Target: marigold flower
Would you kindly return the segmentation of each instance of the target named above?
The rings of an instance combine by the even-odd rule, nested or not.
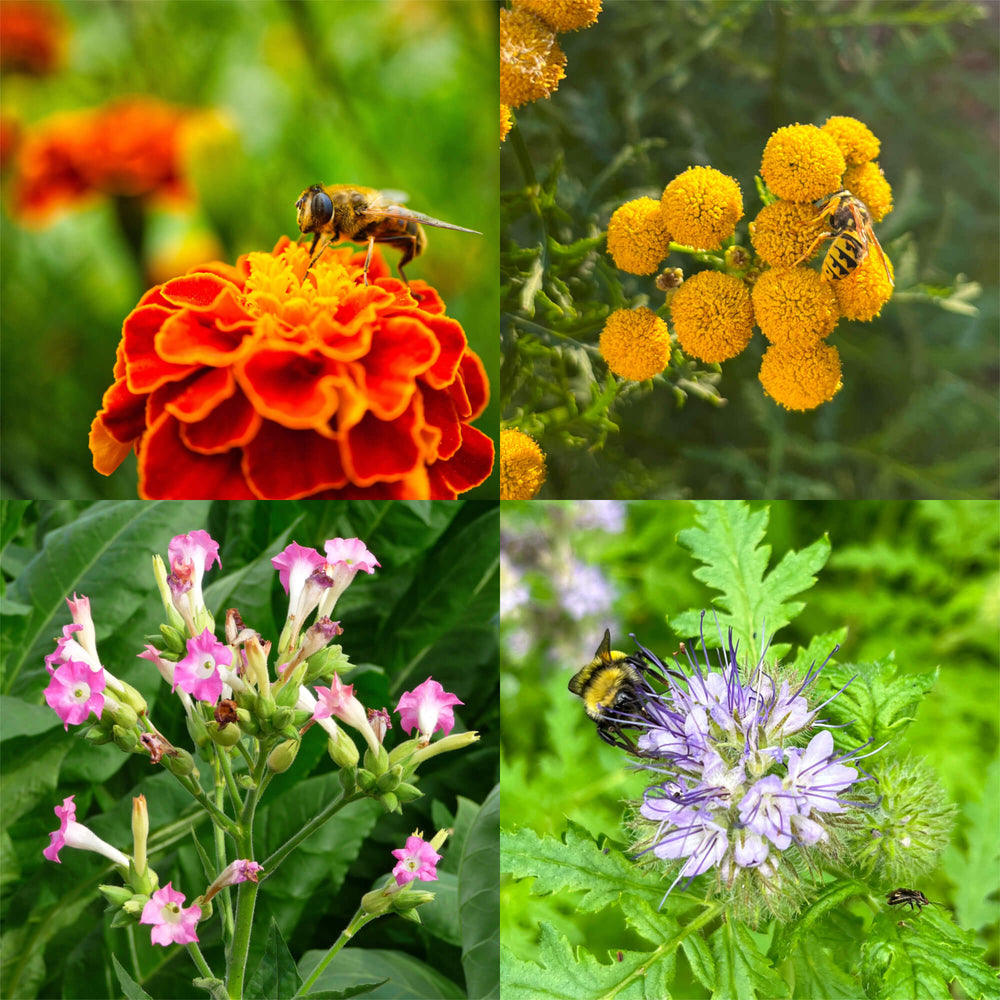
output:
[[[28,129],[18,152],[18,166],[14,197],[15,212],[28,224],[40,224],[60,208],[85,200],[92,195],[151,196],[178,200],[187,194],[180,172],[179,134],[189,112],[151,98],[138,96],[120,99],[100,108],[57,114]]]
[[[505,104],[500,104],[500,138],[501,142],[505,141],[507,135],[512,127],[513,121],[510,107]]]
[[[538,493],[546,478],[545,455],[533,438],[516,429],[501,429],[500,436],[500,498],[507,500],[531,499]]]
[[[420,739],[429,741],[434,732],[439,728],[446,737],[454,726],[453,706],[464,704],[456,695],[446,692],[441,684],[430,677],[411,692],[405,692],[400,698],[396,710],[400,715],[402,728],[411,733],[416,727]]]
[[[485,409],[489,390],[482,363],[468,347],[460,323],[444,315],[445,306],[433,288],[417,279],[409,287],[390,276],[381,254],[374,253],[366,285],[361,281],[364,251],[330,248],[307,273],[308,249],[282,236],[272,252],[244,254],[234,266],[216,262],[149,290],[125,320],[111,387],[91,428],[90,445],[96,470],[109,476],[134,446],[139,456],[139,493],[144,498],[453,498],[486,480],[493,465],[492,440],[469,423]]]
[[[867,254],[859,266],[845,278],[830,282],[836,296],[840,313],[844,318],[859,321],[868,321],[879,315],[883,306],[892,297],[893,287],[886,273],[886,265],[889,270],[889,275],[894,276],[894,269],[887,255],[883,264],[883,256],[875,246],[869,245]]]
[[[780,128],[770,136],[764,151],[761,166],[761,175],[771,191],[780,198],[802,202],[817,200],[839,189],[846,163],[843,155],[832,136],[813,125],[794,124]]]
[[[613,258],[617,268],[638,275],[653,274],[669,253],[670,236],[662,217],[660,202],[646,196],[625,203],[614,212],[609,222],[607,236],[608,251]]]
[[[602,0],[513,0],[513,9],[528,11],[558,33],[564,33],[578,30],[592,26],[596,22],[602,6]]]
[[[402,886],[416,879],[424,881],[437,880],[436,863],[442,859],[430,843],[423,840],[420,836],[415,834],[408,837],[404,848],[392,851],[393,857],[397,858],[397,863],[392,872],[398,885]]]
[[[819,340],[808,344],[772,344],[763,355],[759,379],[767,395],[786,409],[802,411],[813,409],[832,398],[841,387],[841,365],[838,349]]]
[[[750,295],[744,283],[734,276],[714,271],[703,271],[687,279],[675,293],[670,306],[675,332],[684,351],[691,356],[707,362],[721,362],[736,356],[744,350],[751,340],[754,318]]]
[[[817,231],[812,224],[818,213],[816,207],[810,203],[777,200],[761,209],[751,227],[751,241],[756,252],[765,262],[775,267],[791,267],[804,255],[816,238]]]
[[[599,348],[610,369],[619,376],[636,381],[649,379],[663,371],[669,362],[671,345],[668,327],[664,321],[648,308],[642,307],[634,310],[620,309],[613,312],[608,318],[600,337]]]
[[[564,76],[566,58],[558,43],[554,31],[526,10],[500,10],[500,102],[513,108],[550,95]]]
[[[187,908],[183,908],[185,896],[172,888],[172,882],[168,882],[166,886],[155,891],[144,907],[139,923],[153,925],[151,936],[152,943],[165,946],[173,943],[186,944],[198,941],[196,926],[202,915],[200,908],[195,904]]]
[[[61,11],[55,4],[37,1],[5,0],[3,7],[3,15],[0,19],[0,68],[5,72],[22,72],[33,75],[46,75],[58,69],[63,60],[66,37],[66,23]]]
[[[880,141],[865,124],[854,118],[845,116],[829,117],[821,130],[832,137],[841,151],[848,165],[862,164],[877,158],[880,148]]]
[[[718,248],[723,240],[733,235],[737,221],[743,216],[743,205],[740,187],[734,179],[711,167],[694,166],[674,178],[666,187],[661,197],[661,208],[666,229],[677,242],[699,249],[711,250]]]
[[[869,162],[861,165],[848,167],[843,179],[843,186],[859,199],[865,203],[874,222],[881,222],[892,209],[892,190],[877,162]]]
[[[751,294],[755,321],[770,343],[783,344],[807,343],[827,336],[834,328],[839,318],[836,298],[829,282],[823,280],[817,271],[802,267],[772,269],[762,274],[755,284]]]

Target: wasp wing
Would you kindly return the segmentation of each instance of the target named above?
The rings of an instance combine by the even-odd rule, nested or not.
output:
[[[368,206],[361,215],[372,220],[383,218],[388,218],[414,222],[434,227],[482,235],[480,232],[448,223],[398,205],[388,204],[374,204]]]

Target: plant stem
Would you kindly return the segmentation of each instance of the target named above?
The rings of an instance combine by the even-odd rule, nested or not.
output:
[[[243,799],[234,778],[231,761],[228,753],[217,747],[217,751],[218,756],[233,805],[234,810],[239,811],[243,808]]]
[[[354,935],[368,923],[376,918],[379,914],[369,914],[359,909],[336,941],[319,962],[309,977],[302,985],[293,999],[307,995],[309,991],[332,960]]]
[[[190,955],[201,973],[206,978],[213,979],[217,978],[209,966],[196,942],[192,942],[187,945]]]
[[[287,855],[337,813],[341,808],[363,796],[356,794],[348,797],[342,792],[335,799],[263,862],[266,876],[270,876]]]
[[[213,763],[215,779],[216,804],[222,810],[225,790],[224,773],[231,777],[228,767],[228,755],[216,747]],[[232,940],[234,927],[231,900],[228,887],[222,893],[219,900],[223,924],[223,935],[226,940]],[[222,872],[227,864],[225,845],[225,834],[219,826],[214,825],[214,839],[216,855],[217,872]],[[241,803],[238,797],[234,804],[237,808]]]

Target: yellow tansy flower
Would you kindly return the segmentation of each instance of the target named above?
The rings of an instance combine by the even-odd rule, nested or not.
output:
[[[751,339],[753,324],[753,312],[749,291],[738,278],[715,271],[703,271],[687,279],[675,293],[670,306],[675,332],[682,348],[689,355],[707,362],[722,362],[737,355],[743,351]]]
[[[847,165],[862,164],[874,159],[879,155],[880,141],[865,124],[854,118],[843,116],[833,116],[822,126],[822,130],[832,137],[843,154]]]
[[[601,0],[513,0],[513,8],[530,11],[533,15],[543,21],[557,33],[564,33],[589,27],[595,23],[601,10],[602,4]]]
[[[566,58],[550,28],[525,10],[500,10],[500,102],[513,108],[550,95],[563,77]]]
[[[619,376],[635,381],[641,381],[651,378],[664,370],[670,358],[670,340],[668,327],[664,321],[648,308],[643,307],[634,310],[618,309],[609,316],[600,337],[600,351],[611,370]]]
[[[742,196],[738,183],[732,178],[711,167],[696,166],[690,168],[673,179],[666,187],[661,198],[661,206],[665,224],[673,239],[680,243],[699,249],[712,250],[719,248],[723,240],[733,235],[737,221],[743,216]]]
[[[500,108],[500,141],[504,141],[512,126],[511,108],[507,105],[501,103]]]
[[[607,239],[608,251],[619,269],[638,275],[653,274],[669,253],[670,236],[661,214],[660,202],[648,197],[644,197],[626,203],[616,210],[609,221]]]
[[[868,206],[873,222],[880,222],[893,210],[892,190],[877,162],[869,162],[861,165],[848,167],[843,179],[843,186]]]
[[[537,495],[546,478],[545,456],[538,444],[528,435],[516,429],[502,429],[500,433],[500,498],[504,500],[522,500],[531,499]]]
[[[801,202],[814,201],[838,190],[846,164],[843,154],[832,137],[814,125],[796,124],[780,128],[772,134],[765,147],[761,165],[761,175],[773,193],[784,199]]]
[[[834,329],[839,317],[836,297],[828,282],[824,282],[817,271],[803,267],[772,269],[762,274],[755,284],[751,296],[756,323],[769,341],[776,344],[808,343],[827,336]]]
[[[776,267],[790,267],[802,257],[818,235],[818,230],[812,224],[818,213],[813,203],[779,200],[761,208],[751,228],[751,240],[756,253],[767,263]]]
[[[886,265],[894,278],[894,269],[887,255],[883,264],[882,254],[870,244],[865,258],[853,272],[844,278],[830,282],[837,300],[839,311],[845,319],[860,321],[868,321],[879,315],[882,307],[891,298],[893,287],[886,273]]]
[[[837,348],[818,340],[810,344],[802,345],[772,344],[764,354],[759,375],[759,379],[765,391],[774,401],[787,409],[801,411],[813,409],[832,398],[841,387],[841,365]]]

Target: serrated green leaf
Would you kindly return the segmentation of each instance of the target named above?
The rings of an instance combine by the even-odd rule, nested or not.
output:
[[[789,551],[770,572],[766,572],[772,548],[763,542],[768,522],[768,510],[754,511],[743,501],[702,501],[697,504],[697,526],[678,533],[678,541],[703,565],[694,571],[694,577],[722,593],[715,601],[720,628],[723,634],[731,626],[743,650],[748,650],[748,662],[756,662],[760,655],[763,634],[772,636],[800,613],[805,603],[789,601],[791,597],[812,587],[816,581],[815,573],[826,563],[830,552],[829,540],[824,536],[800,552]],[[692,610],[671,618],[671,626],[681,636],[698,636],[701,629],[701,610]],[[706,639],[711,646],[715,643],[716,629],[714,621],[705,624]],[[773,656],[783,656],[783,648],[772,647]]]
[[[768,954],[775,963],[780,963],[791,954],[800,937],[810,932],[816,922],[843,905],[849,900],[859,896],[867,896],[871,891],[866,884],[852,880],[834,882],[824,888],[817,896],[813,902],[794,919],[777,925]]]
[[[116,956],[112,955],[113,966],[126,1000],[152,1000],[152,998],[130,975],[121,964]]]
[[[683,937],[681,944],[693,974],[698,981],[709,990],[715,991],[717,977],[714,958],[706,940],[701,934],[690,934]]]
[[[317,980],[312,996],[328,992],[345,997],[358,995],[362,992],[371,992],[373,985],[380,1000],[466,1000],[466,992],[426,963],[402,952],[382,949],[350,947],[341,950]],[[299,974],[306,980],[326,951],[308,951],[299,962]]]
[[[499,786],[495,786],[484,802],[469,830],[458,875],[458,906],[461,924],[462,962],[469,996],[473,998],[499,998],[499,811],[500,801]]]
[[[790,992],[786,983],[777,973],[769,959],[761,952],[746,926],[740,922],[725,920],[711,935],[710,942],[716,965],[716,983],[712,996],[714,1000],[773,1000],[790,996]]]
[[[796,944],[791,953],[790,959],[795,976],[795,996],[807,997],[811,1000],[858,1000],[861,994],[861,988],[859,980],[837,964],[830,952],[815,936],[806,933]]]

